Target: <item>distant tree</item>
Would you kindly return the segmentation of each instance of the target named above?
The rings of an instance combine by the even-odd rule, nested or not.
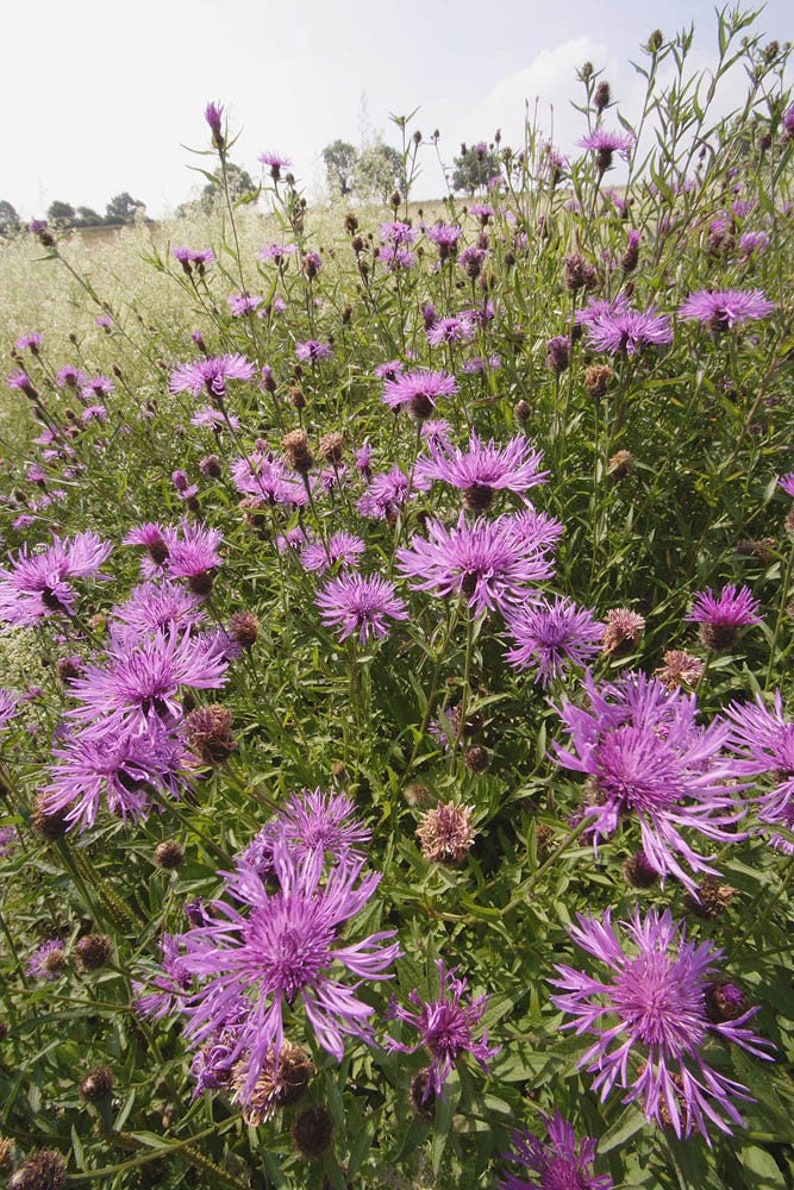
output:
[[[452,181],[453,189],[472,195],[479,189],[484,189],[489,180],[500,173],[500,160],[493,147],[481,142],[468,148],[464,143],[461,147],[461,154],[453,159],[454,171]]]
[[[76,214],[75,208],[70,204],[66,202],[55,200],[49,206],[47,212],[47,219],[51,222],[63,226],[70,226],[74,221]]]
[[[325,166],[328,188],[332,196],[347,197],[353,192],[355,175],[359,160],[359,154],[353,145],[338,139],[322,149],[322,155]]]
[[[92,208],[85,206],[78,206],[76,223],[80,226],[90,227],[91,226],[100,226],[103,222],[103,217]]]
[[[6,200],[0,200],[0,236],[6,237],[15,234],[21,227],[19,216],[11,203]]]
[[[127,224],[133,222],[136,215],[145,213],[145,204],[139,200],[133,198],[130,193],[125,191],[113,197],[107,205],[104,222],[111,225]]]
[[[236,202],[248,194],[257,194],[258,188],[247,171],[231,162],[226,162],[226,177],[232,202]],[[207,213],[211,213],[219,199],[223,197],[223,181],[220,169],[215,171],[214,180],[203,187],[199,202],[201,209]]]
[[[397,149],[378,141],[363,150],[359,157],[355,173],[355,188],[360,197],[379,200],[387,204],[395,191],[404,193],[405,184],[403,159]]]

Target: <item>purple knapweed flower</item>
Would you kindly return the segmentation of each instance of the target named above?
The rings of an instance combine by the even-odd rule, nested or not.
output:
[[[0,729],[13,720],[17,707],[18,701],[17,697],[8,690],[4,688],[0,688]]]
[[[782,476],[778,479],[778,486],[789,496],[794,500],[794,472],[792,472]]]
[[[435,410],[437,400],[451,396],[458,392],[458,386],[453,376],[441,371],[412,370],[387,381],[383,393],[383,401],[394,410],[407,407],[412,417],[418,420],[424,420],[431,416]]]
[[[732,584],[723,587],[718,596],[709,588],[695,595],[692,608],[684,620],[700,624],[700,636],[704,647],[714,651],[725,650],[735,645],[740,627],[757,625],[763,622],[758,614],[759,602],[745,585],[739,588]]]
[[[276,846],[273,859],[278,891],[271,892],[253,868],[246,866],[224,876],[229,900],[213,902],[207,910],[207,923],[180,936],[180,967],[201,983],[187,998],[183,1009],[188,1018],[184,1035],[197,1047],[219,1033],[229,1018],[235,1017],[237,1039],[234,1057],[246,1056],[249,1073],[243,1093],[250,1094],[269,1055],[280,1053],[284,1040],[283,1012],[286,1003],[292,1015],[300,1002],[320,1045],[340,1062],[344,1055],[344,1035],[370,1040],[371,1029],[366,1021],[375,1010],[353,994],[363,980],[384,980],[392,977],[388,969],[401,952],[398,943],[385,944],[395,931],[378,932],[357,942],[339,943],[341,930],[369,904],[382,877],[377,872],[361,877],[362,861],[344,860],[324,872],[311,855],[298,863],[284,846]],[[351,989],[340,976],[346,970],[356,981]]]
[[[329,344],[314,340],[296,343],[295,354],[299,361],[304,362],[316,363],[331,358],[333,354],[333,349]]]
[[[414,589],[430,591],[443,596],[455,595],[465,598],[474,615],[479,615],[488,610],[499,610],[507,614],[511,606],[526,595],[527,586],[546,579],[552,574],[553,564],[546,556],[546,548],[524,533],[516,532],[516,525],[512,518],[502,517],[495,521],[476,520],[468,525],[462,511],[457,524],[448,530],[437,520],[429,520],[426,527],[427,538],[413,537],[410,546],[398,549],[395,555],[400,573],[415,581],[410,584]]]
[[[213,102],[209,102],[205,107],[204,116],[205,120],[211,131],[213,145],[217,148],[222,150],[225,146],[225,139],[223,134],[222,125],[224,108],[222,104]]]
[[[503,446],[497,446],[492,438],[486,445],[473,430],[467,448],[463,451],[444,439],[429,444],[429,458],[421,457],[415,466],[414,479],[417,487],[427,486],[434,481],[444,482],[462,491],[464,505],[472,511],[483,511],[490,506],[495,490],[507,490],[521,495],[531,488],[546,482],[549,472],[540,470],[544,452],[532,448],[530,441],[523,435],[518,435]]]
[[[343,641],[357,632],[362,645],[370,638],[382,639],[389,635],[387,620],[404,620],[409,617],[404,601],[396,596],[394,584],[379,576],[362,576],[358,574],[343,573],[325,584],[317,594],[315,601],[321,612],[321,618],[326,626],[335,630],[338,640]]]
[[[305,486],[288,472],[284,464],[265,451],[258,450],[250,455],[235,459],[229,468],[234,485],[241,494],[251,497],[256,503],[264,505],[290,505],[294,507],[303,507],[308,499]]]
[[[175,394],[184,391],[190,391],[197,398],[205,391],[213,398],[223,398],[226,394],[226,383],[230,380],[250,381],[256,372],[255,365],[242,354],[228,354],[221,357],[205,359],[182,365],[172,372],[169,383],[169,391]]]
[[[16,341],[14,346],[16,351],[30,350],[32,354],[38,355],[43,339],[41,333],[37,332],[32,332],[19,337]]]
[[[73,539],[53,537],[53,545],[31,554],[24,545],[16,557],[10,556],[10,566],[0,568],[0,621],[15,626],[31,625],[54,613],[74,614],[75,591],[70,580],[92,575],[98,578],[108,578],[99,572],[99,568],[111,553],[112,547],[109,542],[103,542],[96,533],[89,531],[74,535]]]
[[[201,610],[200,599],[187,588],[172,582],[165,581],[160,583],[146,582],[135,587],[126,601],[113,609],[114,620],[139,633],[144,634],[158,628],[164,629],[173,624],[182,629],[195,629],[205,618],[205,613]]]
[[[415,232],[411,224],[398,220],[383,223],[380,226],[379,233],[382,242],[397,245],[413,245],[415,238]]]
[[[429,240],[437,245],[440,260],[445,260],[456,254],[458,241],[461,235],[461,227],[456,224],[448,224],[439,220],[433,226],[424,228],[424,233]]]
[[[577,915],[580,923],[568,932],[577,944],[608,968],[609,976],[599,980],[563,964],[556,967],[560,978],[551,982],[563,993],[552,996],[554,1006],[576,1018],[562,1026],[597,1039],[576,1064],[597,1075],[592,1085],[604,1101],[616,1084],[629,1092],[622,1102],[640,1101],[646,1117],[660,1125],[669,1122],[679,1138],[698,1131],[710,1145],[708,1122],[731,1135],[731,1124],[743,1123],[733,1099],[752,1099],[746,1088],[708,1065],[700,1049],[711,1036],[733,1042],[754,1056],[771,1060],[761,1047],[770,1045],[742,1026],[758,1011],[754,1007],[733,1020],[715,1023],[706,1012],[706,993],[720,971],[716,965],[725,953],[708,941],[698,944],[687,940],[685,923],[674,924],[670,911],[650,910],[644,918],[636,908],[631,920],[623,923],[623,937],[615,932],[608,908],[600,920]],[[636,1075],[630,1074],[629,1059],[634,1055],[644,1063]]]
[[[357,503],[357,511],[363,516],[374,519],[383,520],[392,517],[407,502],[410,491],[410,484],[408,478],[396,464],[390,471],[372,476],[368,487]]]
[[[248,314],[254,314],[266,299],[260,295],[233,295],[227,295],[227,300],[229,307],[231,316],[237,318],[243,317]]]
[[[739,249],[740,259],[745,262],[749,260],[754,256],[758,257],[764,253],[768,248],[771,241],[769,233],[762,231],[755,232],[746,232],[740,237],[739,244]]]
[[[34,978],[53,980],[57,979],[64,973],[66,964],[66,956],[63,942],[58,939],[51,939],[38,948],[29,961],[26,969],[28,975]]]
[[[64,746],[53,750],[54,763],[50,771],[50,783],[44,788],[46,813],[54,815],[66,811],[65,820],[70,829],[76,826],[82,831],[93,826],[104,798],[111,815],[127,820],[143,821],[151,808],[153,791],[162,790],[175,800],[189,784],[186,773],[188,759],[185,746],[160,726],[150,722],[145,733],[109,732],[96,739],[84,732],[69,738]]]
[[[531,1180],[509,1174],[500,1181],[499,1190],[612,1190],[614,1183],[610,1175],[596,1175],[593,1171],[597,1145],[594,1138],[585,1137],[577,1144],[575,1129],[556,1109],[552,1119],[541,1112],[541,1118],[547,1130],[549,1143],[544,1144],[532,1133],[514,1130],[511,1139],[513,1151],[503,1154],[503,1158],[522,1166],[533,1175]]]
[[[763,821],[782,824],[789,830],[794,816],[794,723],[787,721],[784,715],[782,696],[779,690],[774,695],[774,710],[768,709],[760,695],[756,695],[756,702],[743,704],[733,703],[724,711],[729,727],[728,746],[735,755],[734,770],[739,777],[768,775],[774,786],[768,793],[756,795],[761,808],[760,817]],[[794,844],[789,842],[785,849],[794,853]]]
[[[320,542],[310,542],[304,546],[301,552],[301,565],[307,570],[324,574],[326,570],[339,563],[346,567],[357,568],[366,549],[365,541],[349,532],[341,531],[329,537],[327,544]]]
[[[657,315],[653,306],[644,312],[623,307],[584,322],[590,346],[596,350],[616,354],[621,353],[632,357],[646,345],[659,346],[671,343],[674,335],[667,315]]]
[[[285,263],[286,259],[297,252],[297,246],[293,244],[278,244],[272,243],[262,247],[257,255],[259,259],[267,262],[271,262],[278,267]]]
[[[631,673],[598,689],[588,673],[584,683],[590,705],[588,710],[565,700],[559,712],[570,741],[569,749],[554,744],[554,760],[559,766],[588,775],[593,791],[583,814],[591,818],[595,844],[613,834],[624,815],[634,814],[639,821],[643,850],[662,877],[673,874],[695,895],[696,883],[680,864],[683,860],[693,871],[716,872],[708,863],[714,856],[702,856],[691,847],[681,832],[687,828],[721,842],[735,841],[738,835],[730,829],[746,812],[733,796],[744,786],[736,783],[733,763],[722,751],[730,730],[725,723],[715,718],[707,728],[697,725],[697,697],[678,688],[670,690],[657,679]]]
[[[415,265],[416,259],[415,255],[410,249],[397,244],[384,244],[378,247],[375,258],[391,272],[410,269]]]
[[[679,309],[679,314],[682,319],[699,321],[705,325],[714,333],[722,332],[749,320],[759,320],[767,317],[775,308],[775,303],[767,299],[760,289],[746,291],[734,290],[715,291],[703,290],[691,294]]]
[[[469,343],[474,336],[475,330],[472,318],[464,315],[437,318],[427,332],[427,341],[432,346],[440,346],[446,344]]]
[[[67,719],[89,724],[84,733],[97,738],[124,730],[146,732],[151,722],[169,727],[181,719],[182,707],[177,695],[182,685],[198,689],[216,689],[225,685],[228,663],[221,641],[215,637],[180,631],[173,623],[166,629],[157,629],[145,638],[126,632],[114,637],[104,665],[87,665],[84,675],[71,683],[70,692],[82,705],[67,712]]]
[[[277,846],[284,846],[295,862],[299,864],[310,858],[321,865],[328,860],[333,863],[345,861],[364,862],[365,855],[361,848],[371,838],[371,830],[355,816],[355,802],[344,793],[327,793],[318,787],[313,792],[307,789],[291,794],[284,805],[259,833],[240,856],[239,865],[253,868],[264,882],[274,875],[274,853]]]
[[[536,680],[545,686],[565,673],[570,664],[584,666],[600,651],[605,625],[596,620],[591,610],[581,608],[565,597],[557,596],[553,604],[545,598],[524,603],[509,617],[508,627],[516,645],[505,654],[505,659],[512,665],[521,670],[533,668],[537,670]]]
[[[290,168],[292,164],[291,160],[283,155],[276,152],[268,151],[259,155],[258,160],[261,164],[268,168],[270,173],[271,178],[275,181],[279,181],[281,177],[282,171]]]
[[[56,376],[56,382],[60,388],[83,388],[87,382],[87,378],[84,372],[70,365],[67,365],[60,369]]]
[[[613,163],[613,156],[617,152],[627,160],[635,142],[632,135],[604,129],[599,127],[578,142],[578,147],[588,149],[596,154],[596,165],[599,173],[603,173],[610,169]]]
[[[0,859],[4,859],[12,855],[19,840],[18,832],[14,826],[0,827]]]
[[[480,996],[465,1003],[463,999],[468,989],[466,978],[456,978],[456,968],[447,970],[442,959],[436,961],[439,978],[439,999],[424,1001],[416,989],[409,993],[408,999],[417,1011],[401,1006],[392,1000],[385,1019],[398,1020],[418,1030],[419,1038],[412,1046],[402,1043],[389,1036],[385,1040],[386,1049],[391,1052],[414,1053],[423,1047],[431,1057],[423,1099],[442,1095],[444,1084],[461,1058],[469,1052],[484,1071],[488,1072],[488,1062],[501,1051],[501,1047],[489,1048],[487,1032],[483,1031],[481,1039],[476,1041],[474,1033],[487,1007],[487,996]]]

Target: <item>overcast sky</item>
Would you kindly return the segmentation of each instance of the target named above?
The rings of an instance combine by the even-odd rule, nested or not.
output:
[[[715,58],[716,22],[713,4],[704,0],[612,0],[538,4],[536,0],[234,0],[143,0],[123,5],[115,0],[41,0],[31,9],[21,3],[3,6],[0,96],[4,113],[0,164],[0,193],[25,217],[43,214],[54,198],[103,211],[110,197],[127,189],[158,218],[189,197],[201,181],[188,165],[208,165],[182,147],[208,148],[203,111],[208,100],[224,102],[232,131],[242,131],[232,157],[258,177],[257,154],[274,149],[291,157],[295,174],[312,193],[322,185],[321,149],[338,137],[359,145],[365,129],[398,143],[388,115],[420,108],[415,124],[428,136],[439,129],[441,155],[449,164],[461,141],[489,140],[500,126],[506,144],[520,141],[525,105],[538,99],[542,123],[554,122],[555,141],[569,149],[584,129],[568,101],[578,96],[574,69],[587,58],[604,71],[621,106],[630,116],[638,98],[638,80],[629,62],[657,25],[667,34],[696,23],[695,64],[707,67]],[[794,39],[791,0],[769,0],[755,27],[768,38]],[[442,194],[442,177],[429,149],[418,197]],[[731,91],[738,99],[744,84],[738,76]]]

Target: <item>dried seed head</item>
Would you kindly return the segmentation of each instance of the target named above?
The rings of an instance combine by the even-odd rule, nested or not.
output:
[[[421,783],[413,783],[403,788],[403,795],[407,804],[413,807],[429,807],[432,803],[432,796],[427,786]]]
[[[330,1149],[333,1136],[333,1122],[330,1112],[322,1107],[315,1106],[305,1109],[295,1120],[292,1131],[293,1142],[297,1151],[306,1161],[319,1161]]]
[[[665,652],[663,658],[664,664],[655,671],[655,676],[665,683],[669,691],[681,686],[694,687],[700,679],[704,671],[704,663],[697,657],[683,650],[672,650]]]
[[[75,952],[78,965],[83,971],[90,972],[99,970],[105,966],[111,958],[113,947],[111,938],[107,935],[97,934],[87,934],[76,943]]]
[[[339,432],[329,432],[320,438],[318,446],[318,454],[321,459],[336,464],[340,463],[342,459],[345,445],[344,437]]]
[[[66,1161],[61,1153],[54,1149],[45,1149],[32,1154],[15,1172],[9,1182],[9,1190],[61,1190],[66,1184]]]
[[[625,608],[609,609],[606,615],[606,625],[602,641],[602,652],[606,655],[610,655],[635,648],[639,643],[645,624],[644,617]]]
[[[594,267],[590,264],[579,254],[575,253],[564,258],[563,265],[563,280],[566,288],[571,292],[577,292],[581,290],[589,290],[595,287],[597,277]]]
[[[297,471],[306,474],[314,464],[314,459],[308,444],[308,438],[305,431],[299,429],[291,431],[282,438],[282,445],[290,465]]]
[[[616,374],[608,365],[592,365],[585,370],[584,379],[585,388],[589,395],[595,398],[600,398],[606,394],[609,384]]]
[[[231,711],[217,703],[195,708],[187,717],[185,724],[186,735],[190,746],[203,762],[210,765],[219,765],[224,763],[234,750],[236,746],[231,729],[232,722]]]
[[[249,1071],[249,1059],[242,1059],[233,1066],[231,1083],[236,1101],[241,1104],[244,1121],[250,1126],[260,1126],[271,1118],[279,1107],[293,1106],[303,1099],[310,1083],[316,1072],[316,1067],[305,1050],[284,1040],[277,1063],[271,1050],[253,1089],[246,1097],[244,1093]]]
[[[738,543],[736,549],[740,555],[755,557],[764,564],[768,564],[773,560],[776,543],[774,538],[770,537],[766,537],[756,540],[743,540]]]
[[[80,1097],[86,1102],[92,1104],[100,1103],[111,1094],[114,1084],[114,1077],[110,1069],[104,1065],[100,1065],[87,1073],[81,1082],[79,1088]]]
[[[618,479],[624,478],[631,474],[633,470],[633,456],[631,452],[627,450],[619,450],[608,460],[608,472],[613,478]]]
[[[688,892],[684,899],[687,908],[701,918],[711,921],[720,916],[726,909],[737,893],[736,889],[729,885],[720,884],[718,878],[713,876],[706,876],[698,887],[699,899]]]
[[[4,1175],[10,1173],[13,1168],[13,1163],[14,1143],[11,1139],[4,1137],[0,1137],[0,1174]]]
[[[231,616],[228,627],[229,634],[240,647],[250,649],[259,637],[260,626],[257,617],[251,613],[245,612],[238,612]]]
[[[432,1122],[435,1114],[436,1094],[431,1084],[431,1072],[429,1068],[424,1068],[415,1073],[409,1085],[408,1099],[411,1110],[416,1117],[427,1122]]]
[[[65,809],[53,813],[47,811],[47,795],[43,793],[38,793],[33,802],[32,824],[36,833],[41,839],[50,842],[63,838],[68,829]]]
[[[474,842],[475,834],[471,826],[473,812],[472,808],[451,803],[441,804],[425,813],[416,832],[421,844],[422,856],[430,862],[459,865],[464,862]]]
[[[651,864],[644,850],[639,850],[624,863],[623,872],[627,883],[636,888],[644,889],[653,886],[659,879],[659,873]]]
[[[177,840],[164,840],[157,845],[154,852],[154,863],[158,868],[168,871],[176,870],[181,866],[185,858],[184,848]]]
[[[490,763],[490,754],[488,749],[481,745],[474,745],[466,750],[464,754],[464,763],[467,769],[475,774],[481,774],[486,771]]]

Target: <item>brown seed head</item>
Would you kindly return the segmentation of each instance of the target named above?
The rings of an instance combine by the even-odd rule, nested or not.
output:
[[[229,634],[240,647],[247,649],[251,648],[258,638],[260,627],[257,617],[251,613],[245,611],[232,614],[228,627]]]
[[[240,1102],[245,1123],[256,1128],[271,1119],[279,1107],[293,1106],[303,1099],[310,1083],[316,1072],[316,1067],[305,1050],[285,1040],[277,1062],[271,1049],[252,1091],[246,1097],[244,1093],[249,1071],[249,1060],[245,1058],[237,1062],[233,1068],[231,1084],[236,1102]]]
[[[76,943],[75,952],[78,965],[83,971],[90,972],[100,970],[109,962],[113,949],[112,941],[109,936],[101,934],[87,934]]]
[[[87,1073],[81,1082],[79,1088],[80,1097],[86,1102],[92,1104],[100,1103],[111,1094],[114,1084],[114,1077],[111,1070],[106,1065],[100,1065]]]
[[[321,459],[336,464],[340,463],[342,459],[345,445],[344,437],[339,432],[329,432],[320,438],[318,446],[318,454]]]
[[[608,460],[608,471],[609,475],[616,479],[621,479],[631,474],[633,470],[633,456],[629,450],[619,450]]]
[[[602,650],[605,655],[610,655],[623,651],[628,651],[638,645],[645,625],[645,619],[640,615],[625,608],[609,609],[606,615],[606,625],[602,641]]]
[[[420,841],[423,857],[430,862],[458,865],[464,862],[474,842],[475,833],[471,825],[473,811],[470,807],[457,805],[451,802],[447,804],[440,804],[423,815],[416,834]]]
[[[727,908],[735,896],[737,891],[734,887],[720,883],[717,877],[709,875],[705,877],[698,887],[699,899],[688,893],[684,899],[687,908],[697,916],[710,921],[720,916]]]
[[[697,657],[683,650],[670,650],[665,652],[663,659],[664,664],[655,671],[655,676],[665,683],[668,689],[672,690],[682,686],[694,687],[700,679],[704,670],[704,663]]]
[[[481,745],[474,745],[466,750],[464,754],[464,763],[467,769],[475,774],[481,774],[486,771],[490,763],[490,754],[488,749]]]
[[[66,1161],[61,1153],[54,1149],[45,1149],[32,1154],[15,1172],[9,1182],[9,1190],[61,1190],[66,1184]]]
[[[314,464],[314,459],[308,444],[308,438],[305,431],[299,429],[288,432],[282,439],[282,445],[290,465],[295,470],[301,473],[308,473]]]
[[[584,379],[585,388],[589,395],[595,398],[600,398],[606,394],[609,384],[616,374],[608,365],[592,365],[585,370]]]
[[[312,1161],[320,1160],[330,1149],[333,1136],[333,1122],[330,1112],[322,1107],[316,1106],[305,1109],[296,1119],[292,1131],[293,1142],[297,1151],[305,1160]]]
[[[164,840],[157,845],[154,852],[154,860],[155,866],[163,870],[170,871],[178,869],[184,861],[185,857],[184,847],[176,840]]]
[[[236,745],[231,730],[232,722],[231,711],[218,704],[211,704],[207,706],[198,707],[189,714],[185,722],[186,736],[191,747],[204,763],[211,765],[219,765],[224,763],[235,749]]]
[[[41,839],[50,842],[63,838],[68,829],[65,809],[53,813],[47,811],[47,795],[43,792],[36,795],[33,803],[32,824],[36,833]]]

